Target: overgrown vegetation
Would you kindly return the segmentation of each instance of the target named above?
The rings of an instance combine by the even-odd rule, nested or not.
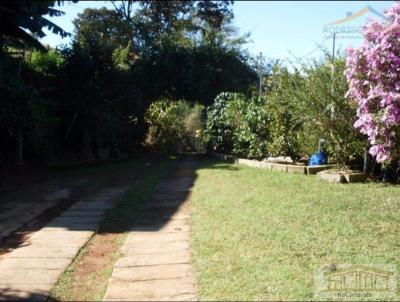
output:
[[[259,158],[266,154],[269,134],[269,123],[268,114],[266,111],[264,99],[259,102],[256,98],[248,99],[243,95],[236,93],[223,93],[218,95],[213,105],[208,108],[207,117],[206,133],[208,137],[208,140],[214,150],[220,150],[226,152],[231,152],[235,154],[248,157]]]
[[[3,142],[0,147],[0,162],[41,162],[108,157],[114,158],[141,148],[149,126],[145,119],[145,114],[150,105],[158,99],[180,100],[207,105],[222,91],[235,91],[247,93],[255,83],[256,75],[249,62],[250,57],[243,48],[247,36],[240,37],[232,26],[232,3],[228,1],[178,1],[170,2],[148,1],[113,1],[115,9],[86,9],[74,20],[75,32],[72,43],[65,48],[45,50],[33,35],[43,36],[42,27],[48,27],[56,33],[63,35],[69,34],[44,19],[43,15],[58,16],[64,14],[55,8],[55,1],[36,2],[30,1],[7,1],[0,4],[0,11],[6,18],[0,32],[0,137]],[[19,15],[19,19],[9,18],[10,10]],[[21,27],[29,32],[17,30]],[[193,146],[193,141],[185,143]]]
[[[196,151],[201,151],[203,147],[201,132],[203,128],[202,123],[202,114],[203,106],[199,104],[192,105],[185,101],[181,100],[177,101],[160,100],[151,104],[146,113],[145,118],[149,126],[146,139],[146,144],[151,147],[162,151],[171,152]]]
[[[365,141],[353,127],[356,115],[356,105],[344,97],[348,87],[344,74],[345,64],[342,58],[336,59],[333,63],[328,57],[323,62],[302,63],[290,73],[287,68],[278,65],[274,66],[268,78],[266,90],[261,99],[244,97],[244,95],[224,93],[219,95],[208,109],[207,130],[210,147],[215,150],[252,158],[264,158],[270,156],[289,156],[295,159],[305,156],[310,156],[317,148],[318,140],[323,137],[327,142],[327,150],[340,167],[361,158]]]

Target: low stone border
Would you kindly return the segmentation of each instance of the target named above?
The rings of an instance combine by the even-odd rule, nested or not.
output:
[[[327,165],[309,166],[305,166],[289,164],[274,163],[262,161],[248,159],[238,158],[234,156],[213,152],[208,152],[207,154],[214,158],[224,161],[246,165],[252,167],[265,169],[275,171],[290,173],[296,173],[301,174],[312,175],[316,174],[321,171],[327,170],[331,168],[335,167],[335,165]]]
[[[344,173],[346,172],[340,173],[329,173],[329,171],[322,171],[318,173],[319,177],[324,180],[333,183],[346,183],[365,182],[367,179],[367,174],[360,172],[354,172]]]

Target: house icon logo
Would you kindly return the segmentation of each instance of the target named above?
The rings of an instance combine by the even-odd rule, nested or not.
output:
[[[355,299],[392,299],[396,296],[397,284],[397,280],[396,267],[387,265],[344,265],[323,266],[316,271],[315,280],[316,289],[315,296],[320,297],[338,299],[349,298],[350,300]]]
[[[352,291],[389,291],[389,282],[390,278],[393,273],[381,269],[373,268],[361,265],[356,265],[345,269],[341,269],[334,272],[329,272],[325,273],[327,280],[328,285],[326,291],[337,291],[341,290]]]
[[[342,33],[342,34],[357,33],[362,33],[362,26],[365,22],[367,17],[372,17],[382,19],[387,18],[381,13],[369,5],[354,13],[350,12],[347,12],[345,17],[329,23],[323,27],[323,32],[327,34]]]

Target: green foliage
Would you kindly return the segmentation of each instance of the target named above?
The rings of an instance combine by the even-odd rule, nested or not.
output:
[[[202,105],[196,104],[192,106],[187,102],[182,100],[174,101],[164,99],[152,103],[146,113],[145,116],[146,121],[149,125],[146,141],[146,144],[150,147],[160,150],[170,152],[181,152],[191,150],[195,150],[199,151],[202,148],[198,130],[202,131],[202,122],[201,118],[203,107]]]
[[[269,156],[289,156],[294,159],[301,157],[301,139],[300,130],[302,125],[301,118],[304,113],[297,107],[296,103],[293,99],[293,94],[297,93],[301,88],[299,84],[302,80],[298,73],[291,73],[286,69],[275,63],[272,69],[272,72],[267,82],[267,91],[266,96],[267,100],[266,109],[270,116],[270,131],[271,135],[268,144]],[[306,151],[311,153],[315,150],[312,148]]]
[[[7,44],[20,46],[27,45],[44,51],[44,48],[36,38],[43,38],[45,34],[42,29],[45,27],[55,34],[61,35],[63,37],[70,35],[61,28],[47,19],[43,17],[44,15],[55,16],[60,16],[64,14],[63,12],[53,8],[56,1],[32,1],[18,0],[14,1],[0,1],[0,14],[2,22],[0,29],[0,42],[6,42]],[[64,1],[57,1],[58,3],[62,3]]]
[[[210,29],[220,30],[224,25],[222,24],[231,22],[233,17],[232,6],[233,1],[158,1],[128,1],[112,1],[117,13],[119,14],[122,20],[131,27],[132,31],[131,38],[133,43],[133,47],[140,56],[150,53],[155,53],[165,45],[169,45],[191,47],[195,45],[196,36],[201,36]]]
[[[363,140],[353,126],[356,116],[356,106],[344,97],[347,90],[347,85],[344,75],[344,59],[336,59],[333,67],[326,61],[322,63],[314,62],[302,65],[291,73],[287,69],[275,64],[267,81],[266,94],[260,101],[239,94],[225,93],[219,95],[207,110],[207,132],[209,145],[215,150],[252,158],[261,158],[269,156],[289,156],[295,159],[305,156],[309,156],[316,151],[319,138],[325,138],[327,142],[327,151],[341,167],[360,158],[364,144]]]
[[[301,155],[309,155],[316,150],[319,138],[325,138],[327,142],[327,152],[337,161],[338,165],[342,166],[361,157],[364,141],[353,127],[356,116],[356,105],[344,97],[348,87],[344,75],[345,63],[342,58],[338,58],[333,63],[328,59],[322,62],[314,61],[308,64],[303,64],[290,75],[287,70],[280,68],[277,72],[277,84],[272,86],[271,96],[280,104],[280,110],[290,115],[288,126],[293,128],[285,128],[290,131],[283,131],[288,137],[296,132]],[[283,125],[286,119],[280,119]]]
[[[138,90],[151,100],[166,96],[172,99],[183,99],[194,102],[198,101],[205,105],[210,105],[218,94],[224,91],[232,91],[244,93],[248,92],[249,88],[256,80],[256,73],[247,65],[245,55],[232,50],[202,46],[191,48],[169,45],[165,45],[155,53],[150,53],[140,56],[133,66],[132,70]]]
[[[263,99],[258,101],[256,97],[248,100],[242,96],[243,97],[235,98],[229,102],[227,108],[227,116],[229,123],[233,128],[233,147],[232,152],[235,154],[252,158],[261,158],[267,154],[267,144],[269,136],[269,117],[265,107]]]
[[[64,62],[64,58],[60,53],[52,49],[47,52],[33,51],[31,55],[30,64],[33,69],[42,74],[46,76],[56,75],[55,74],[61,67]]]
[[[249,57],[242,47],[246,41],[242,37],[236,38],[237,32],[231,25],[232,11],[230,1],[196,1],[163,3],[156,1],[123,1],[114,3],[115,9],[85,9],[74,21],[74,39],[70,45],[60,50],[49,50],[45,52],[32,51],[30,44],[22,39],[0,32],[2,47],[12,39],[23,43],[7,44],[4,50],[0,73],[0,138],[4,142],[0,149],[0,161],[16,161],[15,151],[22,145],[27,160],[54,160],[88,159],[129,153],[141,147],[149,126],[145,119],[145,113],[153,101],[165,98],[176,100],[184,99],[193,104],[199,101],[206,106],[222,91],[235,91],[247,94],[256,79],[256,74],[248,63]],[[162,149],[197,150],[202,148],[203,133],[195,131],[201,129],[202,106],[198,105],[186,107],[181,104],[171,114],[179,117],[180,122],[169,130],[155,123],[148,133],[155,132],[153,145]],[[62,14],[53,9],[53,0],[39,4],[23,1],[0,4],[0,11],[14,8],[24,15],[20,20],[5,20],[39,35],[42,27],[51,26],[42,22],[42,12]],[[169,148],[161,147],[159,131],[169,134],[177,132],[179,139],[174,138],[165,143]],[[32,30],[22,24],[32,11],[38,14],[31,19],[36,25]],[[177,147],[173,147],[171,141],[175,142]],[[243,148],[244,142],[236,148]]]
[[[130,42],[129,42],[127,47],[124,47],[120,46],[113,51],[112,55],[112,59],[115,66],[119,69],[124,71],[128,71],[131,67],[133,63],[131,53],[132,55],[132,48]]]
[[[236,93],[221,93],[216,99],[213,105],[210,106],[207,111],[207,118],[206,131],[209,143],[213,150],[228,152],[238,155],[253,158],[261,158],[267,154],[267,145],[269,134],[268,126],[269,124],[269,117],[266,110],[264,100],[259,101],[255,98],[247,99],[244,95]]]
[[[96,45],[102,49],[107,49],[110,51],[119,47],[125,47],[131,41],[132,29],[128,23],[124,21],[116,11],[104,7],[99,9],[86,8],[82,13],[78,14],[78,17],[73,22],[75,29],[76,41],[82,46]]]
[[[215,151],[219,151],[228,153],[232,152],[233,146],[233,142],[232,138],[233,134],[233,129],[227,117],[227,105],[230,100],[236,98],[237,94],[223,92],[216,97],[213,104],[207,108],[207,116],[205,133],[209,146]]]

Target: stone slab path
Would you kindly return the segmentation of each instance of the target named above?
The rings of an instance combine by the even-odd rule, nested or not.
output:
[[[121,249],[122,256],[115,264],[104,299],[106,301],[142,301],[146,300],[161,301],[190,301],[197,300],[197,290],[191,260],[190,235],[190,193],[195,177],[195,160],[187,159],[178,163],[178,167],[168,175],[158,186],[150,201],[146,205],[136,225],[129,233]]]
[[[50,291],[57,281],[60,276],[72,261],[79,251],[95,232],[104,215],[105,211],[113,207],[117,198],[128,189],[124,187],[122,188],[105,188],[95,196],[77,202],[53,220],[46,226],[32,236],[23,246],[19,247],[8,254],[0,261],[0,300],[16,300],[20,299],[33,300],[45,300],[48,298]]]
[[[80,187],[84,186],[87,180],[86,177],[72,182],[71,180],[67,181],[65,185],[60,185],[60,179],[46,181],[33,185],[22,186],[22,187],[11,191],[7,193],[0,193],[0,241],[1,241],[22,227],[27,227],[34,223],[36,218],[41,214],[54,207],[61,202],[67,200],[72,197],[73,192],[77,191]]]

